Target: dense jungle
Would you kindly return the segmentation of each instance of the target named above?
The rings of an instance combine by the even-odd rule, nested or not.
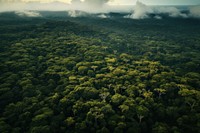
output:
[[[200,19],[190,18],[172,18],[165,16],[161,19],[144,19],[140,20],[126,19],[122,18],[123,14],[117,13],[109,13],[110,18],[98,18],[93,16],[79,17],[66,17],[64,12],[40,12],[45,17],[22,17],[18,16],[12,12],[0,13],[0,133],[98,133],[200,133]]]

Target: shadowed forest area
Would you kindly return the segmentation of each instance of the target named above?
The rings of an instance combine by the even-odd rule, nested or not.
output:
[[[0,133],[7,133],[100,133],[200,133],[200,19],[171,18],[163,16],[162,20],[152,19],[137,20],[120,18],[121,14],[111,13],[110,18],[80,17],[75,18],[69,17],[53,16],[33,18],[19,17],[11,12],[0,14]],[[43,14],[48,14],[48,12],[43,12]]]

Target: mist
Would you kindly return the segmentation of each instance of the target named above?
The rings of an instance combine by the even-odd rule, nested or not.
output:
[[[174,6],[150,6],[138,1],[137,1],[135,5],[113,5],[107,4],[115,0],[71,0],[71,2],[70,3],[66,3],[58,1],[44,3],[38,2],[40,1],[30,2],[22,2],[21,0],[17,0],[10,2],[5,2],[7,0],[4,0],[4,2],[1,1],[0,2],[0,12],[13,11],[17,12],[16,14],[20,16],[24,16],[28,17],[41,16],[39,13],[34,11],[67,11],[67,14],[72,17],[80,17],[84,16],[85,17],[89,15],[87,14],[95,14],[97,13],[102,15],[98,15],[98,17],[103,18],[110,18],[105,14],[111,12],[127,13],[128,15],[124,16],[124,18],[137,19],[145,19],[152,18],[152,14],[154,14],[153,18],[158,19],[162,19],[162,15],[160,14],[164,14],[169,17],[192,18],[200,18],[200,6],[188,6],[187,12],[184,12],[180,9]]]
[[[125,18],[140,19],[149,18],[149,14],[148,16],[149,13],[153,13],[153,10],[149,7],[142,3],[138,1],[137,1],[135,6],[134,9],[133,13],[129,15],[125,16]]]
[[[73,17],[87,17],[89,14],[85,12],[81,11],[74,10],[70,10],[67,12],[68,16]]]
[[[15,11],[15,14],[21,17],[42,17],[42,16],[39,12],[33,11]]]
[[[200,6],[192,6],[187,8],[189,9],[187,9],[189,12],[190,13],[184,12],[180,9],[174,6],[151,6],[145,5],[145,4],[138,1],[137,0],[135,7],[133,8],[133,12],[129,15],[124,16],[124,18],[137,19],[142,19],[151,18],[151,14],[152,14],[156,15],[153,17],[156,19],[162,19],[162,16],[159,14],[164,14],[168,16],[169,17],[189,18],[193,17],[194,18],[200,18]]]
[[[192,17],[196,18],[200,18],[200,6],[193,6],[189,8],[190,14],[188,14]]]
[[[96,16],[103,19],[110,18],[110,16],[103,14],[99,14],[101,15]]]

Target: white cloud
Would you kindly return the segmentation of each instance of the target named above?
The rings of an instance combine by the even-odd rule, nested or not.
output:
[[[84,16],[83,12],[94,13],[101,13],[103,14],[98,16],[102,18],[108,17],[109,16],[104,16],[105,14],[106,13],[114,11],[119,12],[126,12],[124,13],[132,12],[128,15],[124,17],[126,18],[137,19],[143,19],[147,18],[152,17],[156,19],[160,19],[162,18],[160,14],[165,14],[169,16],[170,17],[178,17],[185,18],[189,17],[200,18],[200,6],[191,6],[189,9],[189,13],[190,14],[181,12],[181,10],[175,7],[163,6],[148,6],[144,4],[141,2],[137,1],[135,6],[131,5],[127,6],[123,6],[120,4],[124,4],[127,2],[131,4],[132,0],[56,0],[58,1],[52,0],[0,0],[0,12],[7,11],[13,11],[30,10],[35,11],[44,10],[49,11],[47,10],[54,11],[64,11],[71,10],[68,14],[73,17],[77,17]],[[110,3],[114,3],[118,5],[110,5]],[[78,11],[84,11],[82,12],[76,12]],[[150,14],[154,14],[155,15],[150,15]],[[146,0],[142,0],[140,1],[144,1]]]
[[[99,14],[101,15],[96,16],[103,19],[108,18],[110,17],[104,14]]]
[[[162,19],[162,17],[157,15],[153,17],[156,19]]]
[[[71,10],[67,12],[70,17],[84,17],[88,16],[88,14],[84,12],[75,10]]]
[[[41,14],[37,12],[29,11],[15,11],[15,14],[22,17],[41,17]]]
[[[152,13],[153,13],[152,7],[151,9],[149,6],[147,6],[144,4],[138,1],[137,1],[135,6],[134,9],[133,13],[131,15],[125,16],[125,18],[140,19],[148,18],[150,16],[147,14]]]
[[[178,9],[175,7],[155,7],[154,9],[154,13],[160,13],[169,15],[171,17],[180,17],[187,18],[187,14],[183,13],[181,13],[180,9]]]
[[[200,6],[194,6],[190,7],[189,12],[190,12],[189,14],[187,13],[182,12],[181,9],[175,8],[177,7],[161,6],[163,7],[159,6],[148,6],[140,2],[136,2],[136,5],[133,10],[133,11],[134,12],[129,15],[125,16],[125,18],[138,19],[143,19],[148,18],[150,17],[150,13],[151,14],[157,15],[153,17],[156,19],[162,19],[162,17],[157,14],[165,14],[169,16],[170,17],[175,17],[186,18],[191,17],[200,18]]]

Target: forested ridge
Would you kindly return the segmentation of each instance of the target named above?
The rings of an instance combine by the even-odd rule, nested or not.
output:
[[[200,133],[200,71],[199,67],[200,59],[200,35],[199,20],[170,19],[165,22],[162,20],[105,20],[92,18],[90,22],[84,18],[74,18],[66,20],[60,19],[60,20],[37,18],[30,19],[14,18],[14,20],[4,19],[0,19],[0,85],[0,133],[24,133],[28,132],[33,133],[95,133],[162,133]]]

